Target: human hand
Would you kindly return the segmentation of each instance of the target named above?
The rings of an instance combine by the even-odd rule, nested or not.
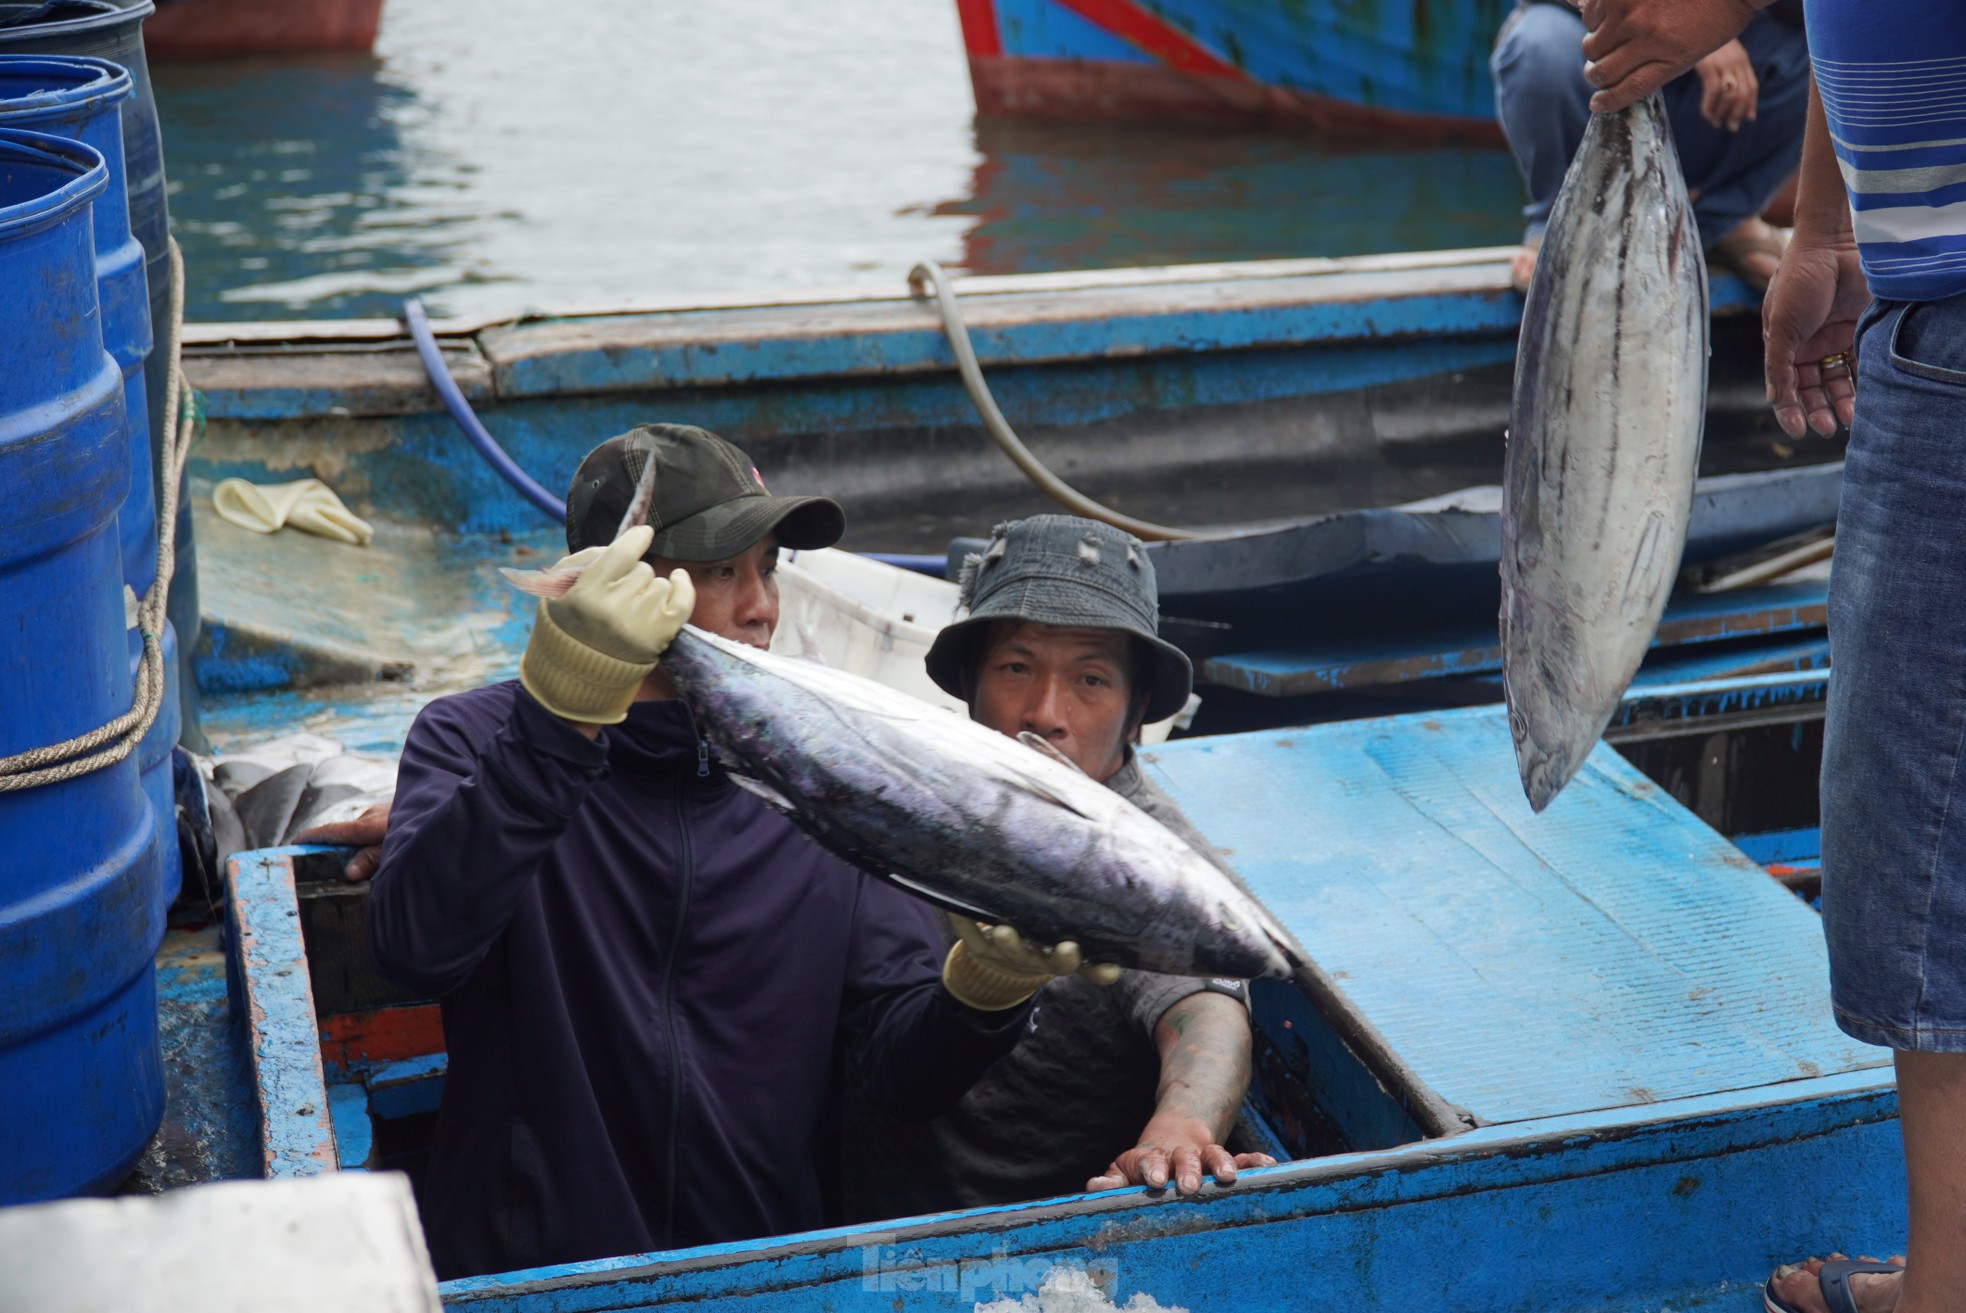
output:
[[[660,580],[642,559],[654,535],[649,525],[629,529],[591,560],[563,596],[541,601],[534,629],[520,667],[521,684],[543,707],[566,720],[585,726],[621,722],[641,682],[688,619],[696,594],[687,572],[681,569]],[[554,572],[579,563],[580,553],[553,566]]]
[[[1027,939],[1009,926],[984,924],[951,913],[949,920],[959,937],[944,963],[943,986],[961,1003],[981,1011],[1002,1011],[1021,1004],[1052,978],[1077,973],[1101,985],[1112,984],[1123,970],[1115,964],[1086,963],[1076,942],[1065,940],[1047,949]]]
[[[1838,423],[1849,424],[1854,413],[1855,369],[1848,357],[1854,346],[1855,324],[1870,300],[1854,240],[1847,233],[1831,238],[1815,238],[1798,228],[1762,304],[1767,395],[1782,431],[1794,438],[1811,429],[1823,437],[1835,433]]]
[[[1179,1194],[1190,1195],[1198,1192],[1204,1174],[1213,1176],[1219,1185],[1233,1185],[1239,1170],[1276,1165],[1276,1159],[1261,1153],[1232,1154],[1215,1140],[1210,1128],[1199,1121],[1156,1118],[1147,1124],[1136,1147],[1120,1155],[1101,1175],[1091,1178],[1084,1187],[1089,1192],[1140,1184],[1157,1191],[1173,1182]]]
[[[372,805],[352,820],[316,826],[294,835],[293,843],[351,847],[358,849],[344,867],[344,877],[351,882],[366,881],[373,875],[379,864],[391,803],[385,802]]]
[[[1702,83],[1701,115],[1710,125],[1737,133],[1743,123],[1756,119],[1758,100],[1758,81],[1745,48],[1739,40],[1730,40],[1716,51],[1698,61],[1693,67]]]
[[[1580,10],[1589,33],[1582,44],[1588,82],[1599,89],[1589,105],[1594,112],[1611,112],[1628,107],[1681,74],[1741,33],[1760,7],[1754,0],[1582,0]]]

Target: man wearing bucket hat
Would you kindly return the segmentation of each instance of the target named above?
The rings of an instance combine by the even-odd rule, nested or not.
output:
[[[843,1205],[854,1220],[990,1205],[1134,1183],[1194,1193],[1206,1174],[1230,1184],[1239,1167],[1272,1165],[1264,1154],[1233,1155],[1223,1146],[1251,1075],[1245,984],[1124,971],[1106,988],[1082,975],[1040,980],[1035,960],[1028,980],[1041,989],[1029,1034],[947,1112],[919,1129],[856,1111],[847,1137],[905,1146],[906,1150],[842,1163]],[[1153,566],[1137,540],[1110,525],[1068,516],[1044,515],[1000,526],[984,551],[965,562],[958,620],[941,630],[925,661],[937,685],[968,704],[972,718],[1008,735],[1033,732],[1216,862],[1220,860],[1175,804],[1145,776],[1131,746],[1141,724],[1173,716],[1188,702],[1193,677],[1188,657],[1157,634],[1158,602]]]
[[[385,979],[441,1002],[450,1069],[420,1204],[436,1270],[446,1278],[804,1230],[822,1221],[814,1157],[837,1033],[847,1021],[861,1037],[854,1070],[883,1103],[925,1113],[947,1105],[1020,1038],[1037,985],[1004,989],[1031,961],[984,938],[952,954],[913,917],[911,898],[835,859],[725,776],[656,662],[685,620],[735,641],[767,645],[777,617],[776,550],[830,546],[844,529],[841,509],[829,499],[773,497],[744,453],[701,429],[658,424],[606,441],[583,461],[568,498],[567,543],[583,573],[563,597],[542,602],[517,680],[434,700],[409,731],[365,925],[372,960]],[[646,521],[615,535],[649,460],[659,471]],[[997,987],[978,1008],[978,979]]]

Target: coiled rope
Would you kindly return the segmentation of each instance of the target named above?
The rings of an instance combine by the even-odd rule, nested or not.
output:
[[[920,296],[925,282],[933,293],[946,336],[955,355],[961,379],[990,437],[1037,488],[1075,514],[1108,523],[1144,540],[1175,541],[1193,540],[1207,535],[1188,529],[1166,526],[1125,515],[1077,491],[1047,468],[1013,431],[997,405],[983,377],[963,316],[943,270],[934,260],[918,263],[907,276],[911,289]]]
[[[169,363],[163,411],[174,419],[164,425],[159,460],[164,472],[158,514],[157,577],[138,605],[137,622],[143,646],[131,709],[98,729],[63,742],[0,759],[0,792],[10,792],[69,780],[120,762],[133,751],[155,722],[166,690],[162,642],[169,588],[175,565],[175,536],[180,486],[196,424],[196,406],[182,370],[181,345],[184,304],[184,270],[181,252],[174,238],[169,240],[171,283],[169,331],[166,348]]]

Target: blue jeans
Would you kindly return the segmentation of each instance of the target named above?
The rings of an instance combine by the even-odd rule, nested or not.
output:
[[[1859,324],[1856,411],[1846,458],[1829,603],[1832,668],[1821,787],[1824,915],[1836,1020],[1845,1032],[1860,1040],[1903,1050],[1966,1052],[1966,777],[1960,770],[1966,750],[1966,301],[1965,297],[1930,303],[1875,302]]]
[[[1757,118],[1733,133],[1710,125],[1699,114],[1702,88],[1697,74],[1687,73],[1663,88],[1664,99],[1704,247],[1710,248],[1744,220],[1759,213],[1798,166],[1806,115],[1810,65],[1805,34],[1765,15],[1758,15],[1740,36],[1760,83]],[[1490,60],[1500,121],[1531,198],[1524,211],[1529,238],[1540,235],[1589,121],[1592,87],[1586,82],[1580,44],[1586,32],[1581,17],[1566,5],[1531,3],[1520,5],[1503,26]]]

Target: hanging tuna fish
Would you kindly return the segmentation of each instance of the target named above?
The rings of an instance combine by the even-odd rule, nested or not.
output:
[[[1519,341],[1503,496],[1500,629],[1506,697],[1522,786],[1538,812],[1571,780],[1604,729],[1652,641],[1677,572],[1687,533],[1705,413],[1709,322],[1705,261],[1664,109],[1656,94],[1622,112],[1594,115],[1554,206],[1529,288]]]

